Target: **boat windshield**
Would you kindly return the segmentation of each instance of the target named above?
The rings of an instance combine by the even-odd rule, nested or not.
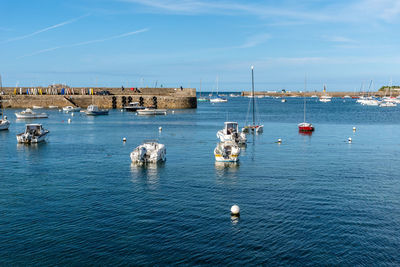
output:
[[[231,123],[226,123],[225,126],[225,128],[228,134],[229,134],[235,131],[238,132],[238,124],[234,122],[229,122]]]

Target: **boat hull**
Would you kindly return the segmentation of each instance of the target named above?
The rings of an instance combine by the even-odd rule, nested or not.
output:
[[[314,126],[312,124],[308,123],[302,123],[298,125],[299,131],[302,132],[310,132],[314,131]]]
[[[48,118],[48,115],[46,114],[38,114],[32,115],[16,113],[15,114],[18,120],[19,119],[33,119],[44,118]]]
[[[165,115],[167,114],[167,110],[163,109],[149,110],[144,109],[142,110],[137,110],[137,114],[140,115]]]
[[[109,111],[107,110],[102,111],[98,110],[100,111],[86,111],[86,115],[92,116],[107,115],[108,115]]]
[[[48,134],[48,132],[46,132],[42,134],[37,136],[27,135],[25,133],[19,134],[16,136],[18,143],[30,144],[31,143],[38,143],[45,142]]]
[[[10,126],[10,122],[7,120],[0,120],[0,130],[8,130],[9,126]]]
[[[131,152],[130,156],[132,163],[140,164],[151,163],[164,162],[166,159],[166,150],[165,145],[152,142],[154,143],[146,143],[141,145],[137,147]]]

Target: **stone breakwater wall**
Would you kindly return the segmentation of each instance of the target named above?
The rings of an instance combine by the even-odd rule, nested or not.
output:
[[[129,90],[127,94],[124,93],[127,89],[121,92],[121,87],[112,92],[120,94],[108,95],[31,95],[24,95],[14,94],[14,89],[12,89],[11,93],[0,96],[5,100],[4,106],[8,108],[32,108],[32,106],[40,106],[46,108],[50,106],[55,106],[60,107],[69,106],[75,104],[83,108],[87,108],[89,105],[94,104],[100,107],[109,109],[116,108],[120,109],[131,102],[137,102],[141,103],[146,107],[154,106],[156,104],[158,108],[175,109],[180,109],[197,108],[196,89],[155,88],[142,88],[150,90],[143,90],[139,89],[140,93]],[[103,90],[110,91],[108,87]]]

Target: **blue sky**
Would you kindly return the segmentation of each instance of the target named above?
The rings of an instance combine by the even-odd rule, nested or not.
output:
[[[400,0],[347,0],[327,1],[311,0],[302,1],[284,0],[280,1],[156,0],[73,0],[65,1],[43,0],[15,0],[11,1],[0,1],[0,71],[4,86],[23,86],[46,85],[53,83],[66,83],[73,86],[152,86],[161,84],[165,87],[181,86],[198,88],[201,78],[203,90],[215,90],[218,75],[220,91],[234,91],[249,90],[251,86],[250,66],[254,64],[256,90],[302,90],[304,86],[304,77],[307,76],[307,90],[322,90],[323,84],[327,85],[328,91],[358,91],[363,83],[367,91],[372,79],[376,89],[392,80],[394,84],[400,84],[400,51],[399,46]]]

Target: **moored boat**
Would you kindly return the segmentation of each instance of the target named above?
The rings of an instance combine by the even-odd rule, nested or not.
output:
[[[139,110],[137,110],[137,115],[165,115],[167,114],[167,110],[165,109],[146,108]]]
[[[67,107],[63,107],[63,111],[66,112],[78,112],[82,109],[80,107],[66,106]]]
[[[86,115],[94,116],[103,115],[108,115],[109,110],[105,109],[99,109],[98,106],[94,105],[89,105],[87,109],[85,113],[86,113]]]
[[[314,130],[314,126],[310,123],[306,122],[306,98],[304,94],[303,99],[304,103],[303,114],[303,122],[299,124],[298,123],[298,128],[300,132],[313,132]],[[307,87],[307,81],[305,77],[304,86],[304,90],[306,93]]]
[[[242,132],[247,133],[262,133],[263,131],[263,127],[264,125],[259,124],[261,123],[256,124],[255,121],[255,97],[251,97],[252,111],[252,124],[247,125],[246,124],[242,130]],[[253,96],[255,95],[254,90],[254,66],[251,66],[252,82],[252,92],[251,96]],[[247,116],[249,115],[249,111],[251,110],[248,110]],[[247,117],[246,120],[247,122]]]
[[[28,109],[25,110],[20,112],[16,113],[15,114],[18,120],[19,119],[31,119],[44,118],[48,118],[48,115],[45,113],[37,113],[28,108]]]
[[[10,125],[10,121],[7,120],[7,116],[4,116],[4,107],[3,102],[4,101],[0,100],[1,110],[0,109],[1,114],[0,125],[0,130],[8,130],[8,129]]]
[[[24,143],[28,144],[33,143],[38,143],[46,141],[46,138],[49,132],[49,131],[43,128],[41,124],[27,124],[25,130],[25,132],[18,134],[16,136],[18,143]]]
[[[215,160],[219,162],[235,162],[239,161],[239,157],[241,149],[240,148],[235,142],[231,141],[225,141],[227,142],[222,142],[218,143],[214,151]]]
[[[241,144],[246,144],[247,140],[246,136],[243,132],[239,132],[238,122],[225,122],[225,126],[224,129],[220,130],[217,132],[217,136],[220,140],[221,142],[232,141],[238,144],[243,145]]]
[[[126,106],[124,106],[124,110],[128,112],[136,112],[138,110],[146,108],[144,107],[139,105],[139,102],[131,102]]]
[[[160,161],[162,162],[166,160],[166,149],[164,144],[161,144],[154,140],[147,140],[149,141],[145,141],[142,145],[140,145],[133,150],[130,155],[131,161],[134,163],[155,163]]]

